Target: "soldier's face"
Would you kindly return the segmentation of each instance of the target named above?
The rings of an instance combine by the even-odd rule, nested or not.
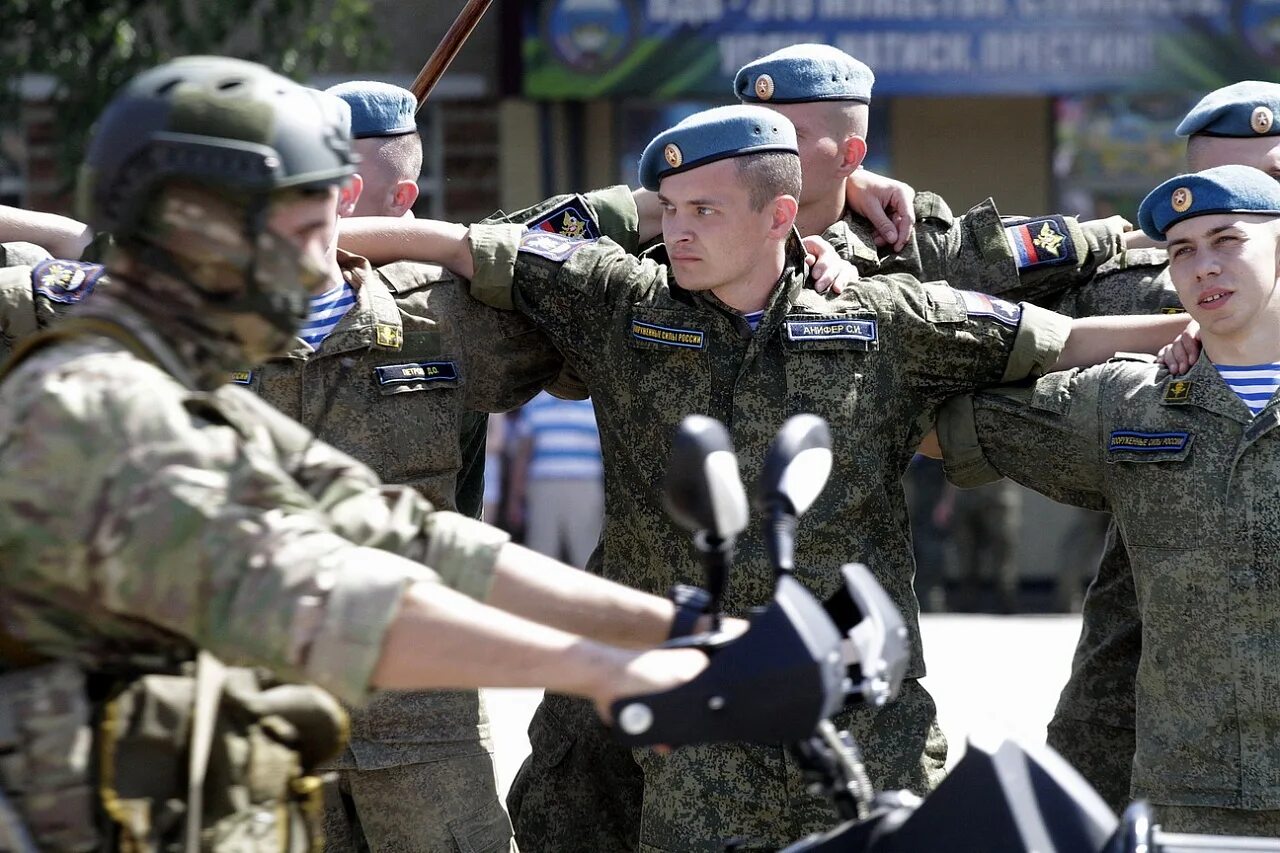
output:
[[[802,205],[821,200],[834,192],[844,192],[843,180],[852,169],[847,166],[848,151],[845,143],[846,135],[838,129],[843,126],[838,113],[839,105],[827,101],[790,104],[767,104],[769,108],[787,117],[795,126],[802,173],[802,187],[799,201]]]
[[[337,232],[337,207],[339,191],[337,187],[331,187],[323,193],[291,194],[284,200],[272,205],[269,215],[268,226],[275,234],[295,247],[300,253],[305,264],[319,268],[328,268]],[[319,285],[321,291],[331,285],[328,280]]]
[[[1188,148],[1188,164],[1194,172],[1224,165],[1248,165],[1280,179],[1280,136],[1265,136],[1253,138],[1199,137],[1193,146]]]
[[[1184,307],[1200,325],[1206,345],[1213,340],[1240,341],[1254,334],[1262,334],[1274,338],[1280,321],[1280,300],[1277,296],[1277,239],[1280,224],[1274,218],[1226,213],[1194,217],[1176,224],[1168,230],[1169,272]]]
[[[770,204],[760,211],[753,211],[747,189],[739,177],[735,161],[731,158],[663,178],[658,195],[663,212],[662,224],[663,236],[676,280],[688,290],[711,290],[750,279],[753,271],[758,270],[767,252],[775,248],[776,242],[769,239],[773,216]]]

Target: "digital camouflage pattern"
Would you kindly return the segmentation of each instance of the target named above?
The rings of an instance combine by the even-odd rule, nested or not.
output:
[[[747,485],[755,481],[767,447],[786,416],[809,411],[829,419],[835,438],[836,463],[830,486],[807,515],[797,540],[798,576],[821,598],[837,588],[840,564],[856,558],[869,564],[911,625],[913,652],[908,678],[923,676],[906,516],[900,480],[914,448],[941,401],[959,390],[1035,374],[1056,360],[1068,330],[1065,319],[1031,306],[1007,306],[1021,321],[969,313],[959,292],[944,284],[921,284],[907,275],[868,279],[839,297],[806,291],[798,241],[790,245],[789,265],[754,335],[743,318],[709,297],[683,291],[670,281],[661,248],[638,260],[610,241],[579,241],[533,232],[522,245],[520,227],[482,225],[471,228],[477,293],[513,292],[517,306],[547,333],[586,381],[595,402],[606,468],[606,517],[602,545],[590,565],[605,577],[661,594],[672,584],[703,581],[688,538],[665,516],[660,493],[672,433],[685,414],[699,413],[718,418],[729,427]],[[642,849],[709,850],[735,826],[772,825],[760,841],[777,846],[834,818],[826,803],[808,794],[793,767],[775,765],[767,789],[715,819],[697,806],[727,791],[729,768],[754,761],[752,747],[708,747],[706,761],[679,771],[679,785],[665,774],[671,763],[647,764]],[[853,728],[868,755],[881,756],[879,784],[907,778],[923,791],[941,770],[941,757],[923,754],[935,711],[925,692],[912,687],[891,710],[845,712],[835,722]],[[738,543],[737,570],[724,600],[727,611],[739,614],[770,599],[773,582],[759,529],[751,527]],[[787,802],[789,813],[823,817],[802,827],[779,817]],[[822,331],[837,326],[849,333],[830,338]],[[558,262],[528,250],[540,246]]]
[[[1183,313],[1183,309],[1167,271],[1168,257],[1164,249],[1127,249],[1100,266],[1096,275],[1042,304],[1060,313],[1073,317]]]
[[[1062,691],[1047,731],[1047,743],[1072,763],[1118,814],[1129,803],[1129,780],[1134,750],[1134,685],[1141,648],[1141,632],[1127,552],[1121,535],[1113,524],[1109,527],[1105,551],[1083,601],[1081,634],[1073,656],[1071,674]],[[1093,279],[1065,293],[1048,307],[1072,317],[1165,313],[1181,313],[1183,309],[1167,270],[1168,256],[1163,249],[1129,249],[1104,264]]]
[[[1026,301],[1046,307],[1061,294],[1090,281],[1096,272],[1120,251],[1120,233],[1099,222],[1080,223],[1074,217],[1052,217],[1054,227],[1063,232],[1063,242],[1055,249],[1064,261],[1034,264],[1020,269],[1006,234],[1006,224],[1025,219],[1001,216],[990,198],[957,217],[939,195],[923,191],[915,196],[916,226],[900,253],[875,245],[875,227],[866,219],[846,209],[844,217],[821,235],[864,276],[905,273],[924,281],[944,280],[956,286],[993,295],[1012,301]]]
[[[525,317],[479,304],[467,294],[466,284],[436,265],[402,262],[372,270],[362,257],[339,253],[344,275],[356,291],[357,301],[316,351],[298,339],[284,356],[234,378],[335,447],[370,465],[383,481],[412,486],[440,509],[459,509],[477,516],[479,507],[459,507],[456,502],[468,473],[480,482],[465,492],[478,498],[483,487],[483,467],[472,467],[474,413],[505,411],[522,404],[555,380],[564,359]],[[481,819],[492,822],[481,834],[511,838],[511,828],[497,798],[487,711],[477,690],[465,691],[398,691],[379,694],[353,715],[352,739],[346,752],[330,767],[360,771],[344,782],[374,812],[357,805],[360,826],[385,838],[398,831],[410,849],[461,850],[454,834]],[[329,810],[328,824],[335,838],[354,834],[351,829],[339,829],[346,811]],[[420,809],[406,806],[419,798],[432,803],[443,819],[429,821]],[[429,761],[435,772],[376,772]],[[427,790],[396,787],[407,778],[433,781]],[[370,836],[371,849],[401,849],[393,839],[382,847]],[[375,823],[377,814],[394,816],[381,831]],[[331,849],[355,849],[330,841]]]
[[[519,844],[526,851],[583,851],[635,849],[639,831],[643,777],[628,753],[617,745],[589,707],[572,697],[553,697],[553,709],[540,708],[528,727],[532,751],[511,787],[506,800]],[[902,272],[924,279],[947,279],[994,292],[1025,290],[1055,293],[1089,278],[1094,268],[1116,249],[1115,235],[1096,225],[1081,226],[1066,217],[1080,263],[1019,272],[1004,231],[1004,224],[990,199],[957,218],[939,195],[919,192],[916,197],[917,227],[900,254],[875,246],[872,223],[850,211],[822,236],[864,276]],[[583,236],[608,236],[631,254],[638,250],[638,219],[630,187],[619,186],[575,196],[558,196],[508,217],[507,221],[530,222],[568,209],[591,224]],[[477,295],[497,305],[510,306],[510,291],[476,280]],[[945,756],[945,740],[936,725],[930,728],[929,744],[940,744],[933,754]],[[571,363],[567,375],[578,379]]]
[[[1160,805],[1280,812],[1280,796],[1272,781],[1280,764],[1280,748],[1272,736],[1278,724],[1275,622],[1277,507],[1280,408],[1273,405],[1254,417],[1203,355],[1186,377],[1171,377],[1146,360],[1118,359],[1093,369],[1050,374],[1031,388],[996,390],[949,403],[938,429],[950,470],[960,485],[999,471],[1057,500],[1095,508],[1110,507],[1127,545],[1142,634],[1135,692],[1136,743],[1130,792]],[[1258,828],[1254,819],[1242,812],[1238,833]],[[1280,834],[1280,822],[1270,822],[1267,834]]]

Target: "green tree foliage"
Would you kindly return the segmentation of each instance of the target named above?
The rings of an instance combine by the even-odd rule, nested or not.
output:
[[[84,152],[91,124],[118,87],[140,71],[175,56],[194,54],[223,54],[257,61],[294,78],[303,79],[319,70],[338,71],[350,68],[377,48],[370,0],[0,0],[0,82],[0,121],[11,124],[18,119],[20,104],[17,82],[26,74],[48,75],[54,82],[55,129],[60,171],[69,186]]]

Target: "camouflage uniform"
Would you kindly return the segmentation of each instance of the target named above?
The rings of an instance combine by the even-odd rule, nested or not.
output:
[[[126,328],[131,343],[96,333],[48,344],[21,362],[0,387],[0,558],[6,566],[0,596],[5,629],[37,653],[80,662],[92,674],[153,671],[205,648],[233,664],[261,666],[290,679],[317,682],[350,703],[364,702],[386,630],[410,582],[438,579],[482,599],[504,536],[454,513],[437,513],[414,491],[382,486],[369,469],[321,441],[249,392],[222,384],[236,345],[207,347],[165,312],[190,292],[157,279],[144,294],[137,280],[118,290],[127,302],[105,293],[78,308],[79,315]],[[419,564],[429,560],[440,575]]]
[[[1108,527],[1103,555],[1085,595],[1082,611],[1082,630],[1073,658],[1070,677],[1062,691],[1047,732],[1047,743],[1072,763],[1118,814],[1130,800],[1130,778],[1134,748],[1134,684],[1141,647],[1141,632],[1128,557],[1121,532],[1113,524]],[[1183,312],[1167,270],[1167,254],[1161,249],[1128,250],[1103,266],[1093,280],[1065,293],[1048,307],[1073,317]]]
[[[1149,361],[1131,357],[1087,370],[1051,374],[1030,388],[987,393],[949,403],[939,427],[950,475],[962,486],[1002,473],[1059,500],[1093,508],[1110,507],[1126,542],[1141,632],[1135,694],[1136,742],[1130,793],[1149,799],[1180,829],[1280,835],[1280,749],[1274,735],[1280,723],[1275,601],[1280,522],[1274,472],[1280,467],[1279,410],[1274,403],[1254,417],[1204,355],[1185,377],[1170,377]]]
[[[411,486],[438,507],[479,515],[479,505],[459,507],[454,497],[464,498],[461,479],[472,473],[482,482],[483,466],[474,467],[476,413],[507,410],[523,403],[554,380],[563,362],[558,352],[523,317],[481,305],[467,295],[465,285],[439,266],[401,262],[372,270],[364,259],[340,252],[339,262],[358,300],[316,351],[298,339],[287,354],[234,378],[336,448],[370,465],[383,481]],[[477,691],[384,692],[353,714],[349,749],[330,767],[341,770],[341,796],[327,808],[326,838],[330,849],[352,849],[361,836],[373,850],[508,850],[512,828],[497,797],[487,713]],[[467,488],[465,499],[478,502],[482,488]],[[483,431],[477,444],[483,459]]]
[[[661,485],[671,432],[687,413],[711,414],[729,425],[748,484],[757,478],[766,447],[787,415],[807,410],[829,419],[836,437],[836,466],[830,486],[806,517],[797,541],[798,575],[821,597],[836,588],[839,564],[854,557],[869,563],[912,626],[913,657],[903,698],[880,712],[846,711],[836,718],[862,742],[876,784],[925,791],[940,779],[945,749],[935,727],[934,702],[914,680],[923,675],[901,476],[937,404],[953,390],[1036,373],[1055,360],[1067,330],[1064,319],[1039,309],[992,302],[992,315],[969,314],[963,295],[944,284],[923,285],[907,275],[867,280],[838,298],[805,290],[797,240],[790,244],[789,264],[754,335],[743,318],[710,296],[684,292],[669,280],[661,247],[640,261],[608,241],[577,241],[507,226],[474,226],[475,292],[506,297],[548,334],[586,381],[595,401],[606,468],[606,523],[592,566],[606,577],[659,593],[674,583],[698,583],[703,579],[689,543],[662,510]],[[638,752],[645,776],[641,850],[709,850],[731,835],[775,847],[830,824],[835,815],[823,799],[808,795],[796,767],[779,747],[732,746],[689,747],[669,756]],[[725,598],[726,609],[737,614],[768,600],[774,583],[758,528],[739,540],[736,572]]]
[[[525,852],[634,850],[639,839],[640,801],[644,780],[629,753],[616,745],[588,702],[575,698],[548,694],[531,719],[529,734],[532,750],[508,792],[507,804],[519,844]],[[918,193],[915,201],[918,226],[901,252],[882,255],[874,240],[875,230],[868,220],[849,212],[822,235],[865,276],[904,272],[923,279],[949,279],[998,293],[1054,294],[1090,277],[1118,248],[1118,235],[1099,226],[1062,218],[1060,227],[1071,239],[1064,254],[1070,263],[1040,265],[1020,271],[1005,236],[1006,225],[989,199],[958,218],[935,193]],[[566,212],[585,225],[578,234],[585,237],[608,236],[629,252],[637,251],[637,216],[629,187],[615,187],[579,196],[560,196],[508,218],[513,221],[559,220]],[[945,739],[935,722],[927,733],[930,753],[940,769],[945,756]],[[486,295],[486,281],[473,281],[478,296],[501,306],[511,302],[501,285]],[[598,571],[599,553],[587,568]]]
[[[340,252],[344,274],[357,293],[357,302],[316,352],[298,339],[288,353],[256,369],[235,371],[231,382],[248,387],[335,447],[371,465],[382,480],[413,487],[438,508],[478,516],[483,474],[483,419],[478,413],[514,408],[554,381],[563,360],[546,339],[519,315],[486,307],[467,296],[464,284],[438,266],[408,263],[386,265],[374,273],[363,259]],[[353,716],[353,738],[346,752],[329,767],[363,772],[343,775],[341,787],[358,805],[360,834],[375,848],[506,850],[512,837],[509,821],[497,798],[487,715],[477,691],[396,692],[378,695]],[[0,272],[0,327],[7,337],[20,338],[48,325],[92,287],[65,292],[34,284],[25,267]],[[350,819],[336,791],[331,791],[326,832],[330,849],[346,849],[355,843]],[[410,821],[404,820],[406,791],[421,798]],[[57,267],[97,274],[97,266],[59,262]],[[414,381],[403,375],[410,369],[438,372]]]

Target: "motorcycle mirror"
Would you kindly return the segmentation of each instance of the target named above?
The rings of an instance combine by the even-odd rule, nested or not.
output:
[[[775,437],[766,455],[757,493],[757,507],[768,516],[776,511],[798,517],[808,510],[821,492],[830,474],[833,463],[830,434],[826,422],[820,417],[810,414],[799,414],[787,420]]]
[[[733,538],[747,526],[749,509],[730,438],[724,426],[714,418],[691,414],[681,422],[674,438],[665,481],[664,504],[671,517],[685,529],[695,532],[704,532],[711,539],[725,540]]]
[[[845,636],[844,655],[846,664],[857,665],[861,677],[853,687],[863,700],[874,707],[880,707],[896,697],[906,673],[910,655],[909,637],[900,612],[867,567],[861,564],[847,564],[842,567],[844,586],[826,604],[828,613]]]

